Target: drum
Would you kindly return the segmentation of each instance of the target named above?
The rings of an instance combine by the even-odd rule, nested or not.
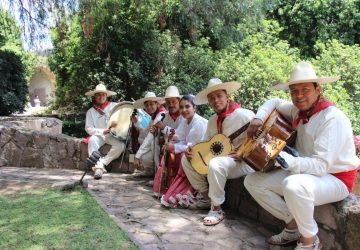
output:
[[[111,135],[120,140],[122,140],[126,141],[129,132],[129,128],[131,124],[131,120],[130,118],[134,110],[132,102],[125,101],[119,103],[110,111],[108,123],[107,124],[110,129],[111,127],[110,131]]]

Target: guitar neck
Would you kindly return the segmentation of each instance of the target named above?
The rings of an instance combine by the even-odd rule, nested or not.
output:
[[[230,140],[232,141],[241,134],[245,131],[246,131],[250,123],[249,121],[248,123],[247,123],[239,129],[233,133],[229,136]]]

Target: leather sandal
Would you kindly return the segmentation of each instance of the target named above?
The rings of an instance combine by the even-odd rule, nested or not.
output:
[[[304,244],[300,242],[297,242],[297,246],[296,246],[295,250],[318,250],[322,249],[322,245],[317,235],[316,234],[314,243],[306,245],[302,245]]]
[[[219,210],[210,210],[208,214],[203,220],[203,225],[209,226],[213,226],[219,224],[225,217],[225,213],[221,209]]]
[[[298,229],[293,230],[287,229],[285,228],[280,234],[274,235],[267,239],[267,243],[273,245],[286,245],[299,240],[301,235]]]

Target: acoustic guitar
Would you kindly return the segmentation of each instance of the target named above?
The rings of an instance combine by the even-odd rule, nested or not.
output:
[[[207,141],[201,142],[197,144],[192,148],[192,152],[193,156],[191,160],[191,164],[196,171],[201,174],[207,174],[208,170],[208,165],[210,160],[215,157],[228,155],[233,149],[232,141],[249,127],[249,122],[228,137],[223,134],[217,134]]]

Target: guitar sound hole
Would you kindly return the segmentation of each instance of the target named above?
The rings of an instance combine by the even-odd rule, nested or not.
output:
[[[223,147],[222,143],[218,142],[215,142],[211,144],[210,149],[214,156],[215,155],[220,155],[223,151],[224,147]]]

